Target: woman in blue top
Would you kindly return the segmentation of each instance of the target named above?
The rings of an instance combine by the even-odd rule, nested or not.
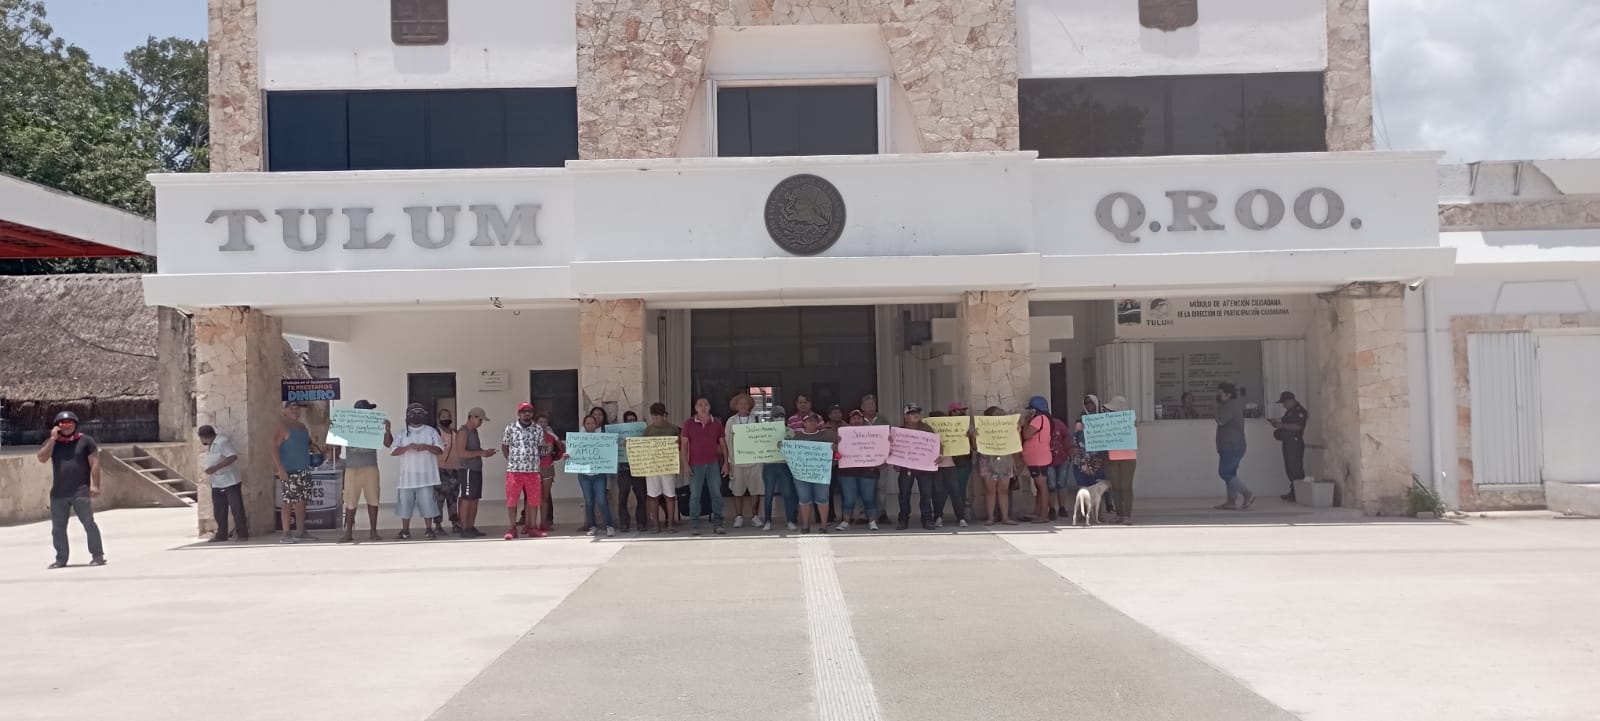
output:
[[[608,537],[616,535],[611,508],[606,501],[606,496],[609,474],[579,474],[578,479],[584,500],[586,535],[596,535],[598,530],[596,512],[597,505],[605,520],[605,532]],[[599,418],[592,414],[583,419],[583,432],[593,433],[600,432]]]
[[[307,427],[300,420],[300,406],[293,402],[284,403],[274,441],[277,452],[274,457],[278,481],[281,485],[283,502],[281,510],[282,543],[295,543],[296,539],[314,540],[305,527],[306,503],[313,493],[313,484],[310,476],[312,444]],[[295,523],[291,526],[291,514]]]

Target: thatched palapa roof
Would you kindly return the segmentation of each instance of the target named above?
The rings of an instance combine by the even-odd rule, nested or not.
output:
[[[145,305],[139,275],[89,274],[49,276],[0,276],[0,378],[0,397],[14,401],[139,398],[157,397],[156,309]]]
[[[140,276],[117,274],[84,274],[45,276],[0,276],[0,397],[12,402],[89,400],[154,399],[158,397],[156,344],[158,332],[157,308],[145,305]],[[284,341],[285,377],[309,377],[300,356]]]

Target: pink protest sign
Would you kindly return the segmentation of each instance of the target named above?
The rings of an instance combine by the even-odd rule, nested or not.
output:
[[[838,429],[840,440],[838,446],[841,468],[866,468],[884,464],[888,459],[891,451],[890,438],[891,426],[846,426]]]
[[[893,427],[890,434],[890,449],[888,463],[904,468],[923,471],[935,471],[941,446],[940,437],[936,433]]]

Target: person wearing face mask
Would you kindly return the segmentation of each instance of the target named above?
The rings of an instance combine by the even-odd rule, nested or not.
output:
[[[429,520],[440,515],[436,500],[436,487],[441,483],[437,459],[444,454],[443,443],[437,430],[428,424],[428,413],[422,404],[414,403],[407,407],[406,418],[407,426],[395,439],[392,455],[400,458],[400,476],[397,485],[397,514],[403,523],[399,537],[402,541],[411,539],[410,526],[413,516],[420,516],[425,522],[425,537],[431,541],[437,537],[433,528],[428,524]]]
[[[1233,384],[1228,382],[1221,382],[1218,387],[1217,399],[1218,403],[1215,419],[1217,425],[1216,446],[1219,457],[1218,474],[1226,485],[1227,501],[1213,507],[1217,510],[1248,510],[1255,499],[1254,493],[1238,478],[1238,469],[1247,449],[1244,416],[1244,403]]]
[[[442,443],[443,453],[437,459],[440,484],[436,488],[436,502],[441,514],[428,519],[438,534],[444,534],[442,522],[447,515],[452,524],[452,534],[459,536],[463,534],[457,505],[460,497],[460,482],[459,467],[461,459],[457,445],[457,434],[453,424],[453,413],[448,409],[442,409],[438,412],[437,429]]]
[[[66,531],[69,516],[76,515],[85,532],[92,566],[102,566],[106,564],[100,531],[93,515],[92,499],[101,495],[101,478],[98,459],[99,446],[93,438],[78,431],[79,417],[71,411],[62,411],[55,416],[54,423],[36,456],[38,462],[52,464],[52,483],[49,495],[55,560],[48,568],[57,569],[67,566],[70,548]]]

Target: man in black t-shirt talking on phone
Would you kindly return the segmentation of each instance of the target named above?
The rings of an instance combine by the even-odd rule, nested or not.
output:
[[[84,529],[91,557],[90,566],[102,566],[106,563],[99,530],[93,516],[92,499],[101,494],[101,479],[98,458],[98,445],[93,438],[78,432],[79,418],[72,411],[62,411],[56,415],[53,426],[37,455],[38,461],[52,463],[53,480],[50,492],[50,505],[55,561],[48,567],[52,569],[66,567],[70,550],[66,531],[69,516],[76,515]]]

